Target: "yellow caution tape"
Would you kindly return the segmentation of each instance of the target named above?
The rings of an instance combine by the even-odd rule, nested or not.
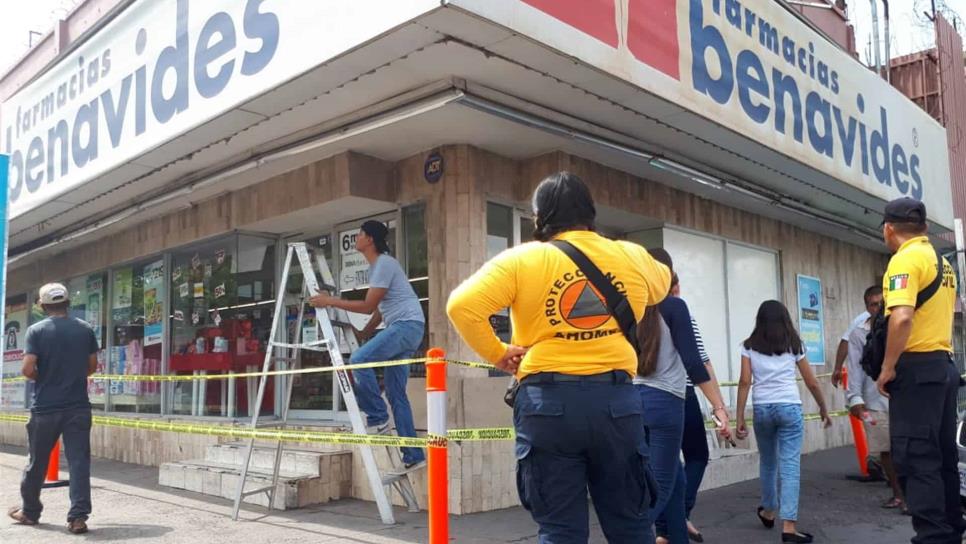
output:
[[[840,417],[849,415],[849,410],[832,411],[828,414],[830,418],[835,417]],[[821,414],[817,413],[803,415],[805,421],[821,419]],[[713,429],[717,428],[712,420],[706,420],[705,425],[707,429]],[[753,424],[752,418],[745,418],[749,424]],[[732,420],[731,424],[732,428],[736,425],[736,421]]]
[[[171,432],[222,437],[233,439],[253,439],[271,441],[378,446],[426,448],[431,443],[431,438],[402,437],[390,435],[371,435],[337,432],[285,429],[253,429],[233,426],[190,423],[105,416],[93,416],[94,425],[146,430],[162,432]],[[459,429],[446,432],[449,440],[499,441],[512,440],[515,436],[512,428],[495,428],[493,429]],[[0,413],[0,421],[27,423],[29,416],[20,414]]]
[[[740,382],[734,381],[728,382],[719,382],[719,387],[731,387],[738,386]],[[822,374],[818,374],[814,377],[819,378],[823,378],[832,376],[832,373],[824,373]],[[804,379],[800,378],[797,378],[796,381],[800,382]]]
[[[513,428],[508,427],[504,428],[489,428],[469,429],[447,430],[447,439],[455,441],[499,441],[514,440],[516,435]]]
[[[332,366],[260,372],[230,373],[196,375],[192,374],[184,375],[124,375],[96,374],[89,376],[88,380],[103,381],[128,382],[146,381],[151,382],[177,382],[201,380],[222,380],[232,378],[253,378],[265,376],[281,376],[333,372],[344,370],[370,369],[424,363],[429,359],[423,358],[415,358],[390,361],[351,364],[340,367]],[[5,378],[0,381],[4,383],[22,381],[27,379],[22,376],[12,378]]]

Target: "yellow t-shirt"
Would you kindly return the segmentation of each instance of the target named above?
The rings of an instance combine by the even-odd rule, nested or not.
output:
[[[891,259],[883,279],[884,298],[887,314],[896,306],[906,306],[915,307],[918,293],[929,285],[936,277],[937,271],[935,250],[925,235],[908,240],[902,245]],[[951,265],[943,258],[943,279],[937,292],[914,313],[912,329],[904,352],[952,351],[951,340],[956,289],[956,279]]]
[[[548,243],[532,242],[506,250],[488,262],[450,295],[446,311],[455,327],[471,348],[488,361],[497,361],[505,354],[507,347],[495,334],[488,317],[509,306],[513,344],[530,348],[519,367],[518,378],[541,372],[556,372],[578,375],[588,375],[623,369],[633,376],[637,372],[637,357],[615,319],[610,316],[604,299],[583,276],[576,264],[561,250]],[[646,306],[656,304],[667,295],[670,284],[670,274],[668,268],[653,259],[644,248],[631,242],[609,240],[591,231],[569,231],[556,237],[576,245],[606,275],[611,274],[618,291],[626,295],[636,317],[641,320]]]

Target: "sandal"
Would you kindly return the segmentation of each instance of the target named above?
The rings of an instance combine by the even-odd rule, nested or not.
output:
[[[900,508],[904,507],[904,502],[897,497],[892,497],[881,504],[881,507],[885,509],[893,509]]]
[[[769,529],[773,528],[775,524],[775,520],[766,518],[763,513],[765,509],[760,505],[757,509],[757,515],[761,522],[765,527]]]
[[[88,528],[84,519],[75,519],[68,522],[67,529],[70,533],[75,534],[83,534],[88,532]]]
[[[37,520],[30,519],[29,517],[25,515],[20,507],[13,507],[8,510],[8,516],[15,521],[15,524],[29,526],[34,526],[38,524]]]

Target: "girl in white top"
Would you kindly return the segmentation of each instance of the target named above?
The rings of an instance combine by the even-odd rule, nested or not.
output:
[[[831,425],[822,392],[805,355],[803,343],[791,320],[788,310],[779,301],[765,301],[759,308],[754,329],[751,335],[742,345],[742,363],[739,384],[736,418],[738,438],[746,438],[748,434],[744,413],[749,391],[753,389],[754,427],[760,454],[760,480],[762,488],[762,500],[757,513],[763,525],[770,530],[775,524],[776,514],[780,514],[783,522],[782,542],[809,543],[813,541],[812,535],[796,530],[800,481],[800,460],[804,426],[800,395],[796,381],[796,367],[820,408],[821,418],[826,429]],[[779,473],[781,478],[780,501],[778,489]]]

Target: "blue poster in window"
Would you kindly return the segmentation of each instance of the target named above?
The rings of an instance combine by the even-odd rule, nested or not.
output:
[[[802,275],[797,275],[799,331],[805,345],[807,358],[812,365],[825,365],[824,319],[823,300],[822,294],[821,279]]]

